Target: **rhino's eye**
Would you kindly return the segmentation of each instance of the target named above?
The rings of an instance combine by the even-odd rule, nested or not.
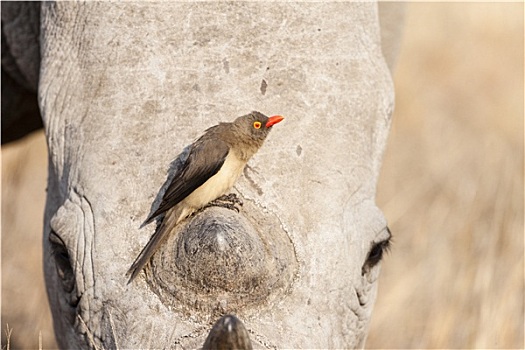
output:
[[[52,252],[55,262],[57,273],[62,283],[62,286],[65,292],[70,293],[73,291],[75,283],[74,273],[72,267],[70,257],[67,249],[63,241],[57,233],[52,230],[49,236],[49,241],[51,245]]]
[[[388,238],[379,242],[376,242],[372,245],[365,262],[362,268],[362,274],[363,276],[367,273],[381,261],[383,257],[384,253],[388,252],[391,246],[391,233],[388,227],[385,228],[388,234]]]

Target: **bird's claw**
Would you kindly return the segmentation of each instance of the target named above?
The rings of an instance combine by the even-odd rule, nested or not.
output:
[[[243,206],[243,201],[234,193],[229,193],[231,194],[224,195],[218,198],[218,200],[227,201],[240,206]]]
[[[214,206],[223,207],[228,209],[237,211],[239,214],[240,210],[237,206],[243,206],[243,203],[241,199],[234,193],[229,193],[231,194],[224,195],[207,204],[203,209]]]

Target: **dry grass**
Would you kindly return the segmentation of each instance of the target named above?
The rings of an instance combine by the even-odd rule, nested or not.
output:
[[[13,329],[9,328],[9,324],[6,324],[5,335],[6,339],[5,344],[5,349],[10,350],[11,348],[10,344],[10,340],[12,332],[12,330]],[[4,347],[1,348],[4,349]]]
[[[2,331],[2,347],[7,345],[6,323],[10,325],[10,349],[29,348],[38,349],[40,341],[45,348],[56,347],[43,279],[42,254],[42,240],[43,210],[45,202],[45,191],[47,172],[47,156],[45,139],[41,131],[20,142],[2,148],[2,296],[1,309]],[[40,330],[42,340],[38,340]]]
[[[520,348],[524,347],[523,174],[523,3],[409,4],[406,34],[396,75],[397,107],[379,188],[378,203],[385,212],[395,236],[395,243],[391,254],[386,257],[380,282],[380,291],[373,318],[367,348]],[[10,348],[55,347],[42,276],[41,236],[46,174],[45,141],[40,133],[20,143],[2,148],[2,343],[6,344],[6,322],[12,330]]]
[[[486,4],[439,4],[411,4],[407,13],[407,30],[395,78],[397,87],[397,106],[379,187],[378,201],[389,220],[395,239],[392,254],[386,257],[380,281],[380,289],[367,344],[368,348],[523,348],[524,277],[523,194],[523,76],[523,4]]]

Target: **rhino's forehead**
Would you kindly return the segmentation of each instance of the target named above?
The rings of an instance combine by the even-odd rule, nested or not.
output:
[[[75,70],[65,72],[69,83],[75,89],[66,89],[56,76],[42,76],[46,89],[42,99],[43,113],[58,163],[64,162],[59,158],[74,148],[88,148],[84,154],[98,157],[89,161],[97,170],[121,160],[131,162],[124,165],[132,170],[139,164],[146,167],[151,164],[157,169],[168,162],[185,146],[209,126],[256,109],[270,114],[277,113],[287,116],[285,139],[274,136],[268,140],[288,152],[304,149],[311,154],[310,143],[322,157],[328,152],[341,154],[350,166],[369,166],[379,158],[375,149],[381,149],[388,123],[384,118],[391,112],[393,100],[391,82],[381,54],[378,25],[369,23],[376,13],[375,4],[319,3],[306,4],[274,3],[271,8],[261,3],[228,4],[212,3],[206,4],[179,3],[167,5],[136,4],[133,8],[126,5],[84,4],[82,10],[104,11],[105,16],[93,16],[79,32],[77,25],[55,37],[67,55],[61,51],[49,53],[49,60],[56,58],[54,65],[74,64]],[[131,35],[131,28],[140,28],[145,36]],[[119,18],[110,25],[104,22],[113,16]],[[122,16],[123,11],[130,11],[134,16]],[[60,118],[48,118],[55,115],[60,111]]]
[[[241,4],[203,3],[136,4],[129,8],[122,5],[84,4],[85,8],[104,8],[105,16],[85,22],[80,38],[92,35],[81,47],[70,47],[80,40],[57,36],[57,42],[70,50],[66,56],[51,52],[44,59],[73,65],[75,69],[67,75],[74,88],[67,93],[50,71],[41,78],[47,87],[41,102],[49,140],[51,165],[61,199],[52,221],[52,229],[68,232],[75,253],[79,275],[84,281],[81,304],[89,330],[107,344],[114,326],[120,346],[166,347],[173,343],[201,346],[211,321],[206,319],[197,300],[189,304],[193,290],[185,291],[178,285],[156,286],[151,278],[126,285],[125,271],[153,231],[155,225],[139,228],[166,177],[170,162],[206,128],[254,110],[285,116],[285,121],[274,127],[262,149],[256,154],[234,189],[253,209],[243,209],[262,237],[261,220],[274,228],[259,246],[262,252],[280,252],[273,258],[282,269],[271,273],[262,303],[242,303],[228,296],[217,296],[218,309],[235,305],[258,345],[285,347],[327,346],[342,347],[362,345],[375,294],[376,269],[370,276],[361,271],[372,242],[384,239],[384,219],[374,203],[375,188],[393,104],[392,83],[380,51],[375,4],[322,3],[302,4],[266,4],[245,2]],[[154,256],[159,276],[166,268],[161,264],[165,253]],[[130,8],[133,15],[120,15]],[[201,308],[212,310],[211,302]],[[167,244],[178,242],[173,236]],[[149,33],[143,37],[132,33]]]

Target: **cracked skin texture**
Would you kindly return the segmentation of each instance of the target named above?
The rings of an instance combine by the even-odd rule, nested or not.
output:
[[[41,14],[41,66],[38,94],[50,155],[44,238],[45,277],[60,347],[201,347],[219,312],[235,313],[243,321],[256,347],[362,347],[375,296],[378,266],[362,277],[361,271],[371,243],[384,238],[385,219],[374,204],[375,186],[392,113],[393,96],[389,70],[392,60],[382,50],[377,4],[207,3],[106,4],[43,3]],[[199,293],[209,292],[203,305],[176,303],[178,293],[189,286],[172,285],[169,292],[154,284],[159,275],[190,271],[174,250],[167,249],[152,260],[150,272],[127,287],[124,272],[155,227],[138,229],[166,176],[167,165],[207,127],[253,110],[287,116],[286,128],[277,129],[234,187],[248,206],[239,214],[211,208],[192,218],[204,222],[233,220],[229,226],[244,225],[248,240],[234,236],[227,230],[210,230],[216,239],[209,244],[187,231],[173,237],[174,247],[184,247],[183,237],[197,237],[196,247],[218,247],[221,235],[232,249],[254,247],[252,255],[241,252],[233,266],[239,277],[237,281],[192,277],[201,282]],[[262,295],[260,303],[239,297],[257,286]],[[199,258],[201,274],[213,270],[213,259]],[[215,261],[227,265],[215,251]]]

